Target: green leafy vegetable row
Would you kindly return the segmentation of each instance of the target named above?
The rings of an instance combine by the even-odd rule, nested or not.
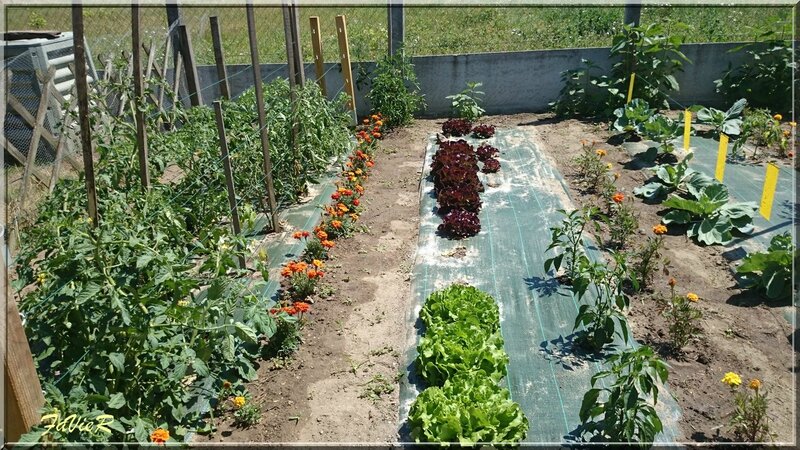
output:
[[[430,295],[419,315],[427,329],[418,347],[417,369],[429,387],[420,394],[410,409],[409,422],[413,438],[419,441],[451,443],[456,442],[466,446],[477,443],[516,443],[525,438],[529,424],[519,405],[511,399],[508,389],[500,387],[498,383],[507,373],[508,356],[503,348],[503,339],[500,331],[499,310],[494,298],[474,287],[456,284]]]

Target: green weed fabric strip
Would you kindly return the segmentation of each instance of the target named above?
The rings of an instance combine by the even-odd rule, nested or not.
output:
[[[416,367],[417,349],[428,313],[422,306],[431,293],[456,283],[468,284],[488,294],[497,301],[504,350],[508,356],[507,375],[500,381],[511,392],[509,401],[518,403],[531,425],[523,442],[537,444],[575,442],[580,424],[579,413],[584,394],[589,388],[592,375],[604,369],[603,359],[583,354],[572,346],[573,327],[579,304],[570,291],[543,271],[551,236],[549,228],[560,223],[562,218],[557,209],[574,209],[563,180],[552,161],[535,145],[536,135],[532,128],[499,131],[487,142],[500,150],[501,170],[494,174],[480,174],[486,191],[480,194],[483,206],[480,212],[481,230],[478,235],[463,240],[450,240],[436,234],[441,218],[435,213],[437,205],[432,182],[428,176],[431,159],[437,148],[434,135],[429,138],[422,176],[420,233],[412,280],[413,306],[407,313],[408,328],[406,360],[409,374],[401,382],[400,399],[401,441],[412,441],[411,424],[406,421],[411,406],[417,396],[430,390]],[[656,407],[665,430],[655,439],[659,442],[676,442],[680,409],[665,389]],[[447,396],[448,390],[463,392],[464,396],[485,397],[473,391],[483,389],[474,377],[467,381],[456,374],[440,390],[424,396]],[[440,305],[455,318],[461,319],[462,312],[451,305]],[[599,250],[589,247],[589,258],[599,259]],[[495,402],[505,409],[506,401],[498,397],[487,401]],[[593,295],[588,291],[583,301],[594,301]],[[477,147],[481,141],[467,139]]]

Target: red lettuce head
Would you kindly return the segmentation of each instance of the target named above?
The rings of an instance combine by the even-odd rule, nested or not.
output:
[[[479,233],[481,228],[480,221],[477,213],[460,209],[455,209],[444,215],[443,222],[438,228],[439,232],[449,237],[457,239],[473,236]]]
[[[480,124],[476,126],[472,129],[472,136],[476,138],[483,139],[487,139],[492,137],[495,133],[495,126],[491,125]]]
[[[485,173],[494,173],[500,170],[501,165],[499,161],[495,158],[489,157],[483,162],[483,166],[482,171]]]
[[[443,123],[442,131],[445,136],[452,137],[450,136],[457,137],[469,135],[472,129],[472,125],[471,122],[465,119],[450,119]]]
[[[491,157],[499,153],[499,149],[495,147],[488,144],[484,143],[477,148],[476,152],[478,160],[482,161],[482,162]]]

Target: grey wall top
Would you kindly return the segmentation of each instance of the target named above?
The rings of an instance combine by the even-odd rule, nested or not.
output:
[[[562,87],[561,75],[564,71],[580,67],[582,59],[587,59],[605,69],[610,69],[609,48],[573,49],[414,57],[412,61],[428,107],[422,115],[428,117],[444,117],[450,114],[450,101],[444,98],[465,89],[467,81],[480,81],[485,95],[483,105],[488,114],[506,114],[524,112],[542,112],[548,110],[548,104],[557,98]],[[730,49],[737,47],[739,43],[717,44],[685,44],[680,49],[693,62],[684,64],[684,71],[677,76],[681,91],[670,94],[677,108],[698,104],[721,106],[722,99],[715,92],[714,83],[730,65],[735,66],[741,63],[746,56],[743,52],[729,53]],[[231,95],[235,96],[253,85],[251,68],[246,65],[228,66]],[[201,65],[198,69],[204,100],[208,103],[219,95],[215,67]],[[286,64],[264,64],[260,70],[265,81],[280,77],[287,77]],[[335,67],[325,75],[330,96],[339,92],[343,83],[340,69]],[[365,98],[369,87],[361,83],[356,92],[358,113],[362,115],[370,110]],[[366,69],[374,68],[374,62],[363,63]],[[339,64],[327,63],[326,70]],[[313,70],[307,78],[313,82]]]

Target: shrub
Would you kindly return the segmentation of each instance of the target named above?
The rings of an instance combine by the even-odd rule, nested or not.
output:
[[[744,111],[744,116],[739,137],[734,143],[732,147],[732,154],[744,157],[742,148],[748,140],[753,143],[754,147],[752,158],[755,158],[759,148],[762,147],[766,150],[777,146],[780,156],[786,156],[788,147],[791,130],[783,130],[781,126],[781,122],[777,119],[778,115],[772,115],[767,109],[749,109]]]
[[[687,293],[685,296],[677,295],[675,291],[675,283],[670,283],[670,298],[663,313],[663,315],[667,320],[671,343],[673,350],[679,351],[687,345],[690,339],[699,333],[700,329],[696,323],[702,316],[701,311],[696,308],[694,304],[699,301],[699,297],[693,293]]]
[[[599,192],[601,187],[609,181],[609,166],[602,162],[602,157],[606,154],[604,149],[594,149],[594,143],[590,144],[586,141],[581,141],[582,149],[581,154],[576,157],[573,161],[576,167],[576,176],[580,185],[588,192]]]
[[[426,106],[423,97],[419,92],[419,87],[414,69],[409,58],[403,56],[403,52],[397,52],[393,55],[386,55],[377,64],[371,75],[371,87],[367,96],[373,112],[382,114],[385,126],[389,129],[410,124],[413,120],[413,114]]]
[[[479,104],[484,92],[476,90],[483,84],[478,82],[467,82],[467,88],[460,93],[455,95],[447,96],[446,99],[452,100],[452,107],[453,111],[457,117],[465,119],[469,121],[474,121],[483,115],[484,110]]]
[[[793,290],[792,278],[793,268],[798,261],[799,255],[793,243],[792,236],[788,232],[772,238],[767,251],[749,254],[744,258],[743,262],[737,269],[737,273],[740,277],[739,284],[745,288],[760,290],[766,294],[767,298],[775,300],[791,298]]]

